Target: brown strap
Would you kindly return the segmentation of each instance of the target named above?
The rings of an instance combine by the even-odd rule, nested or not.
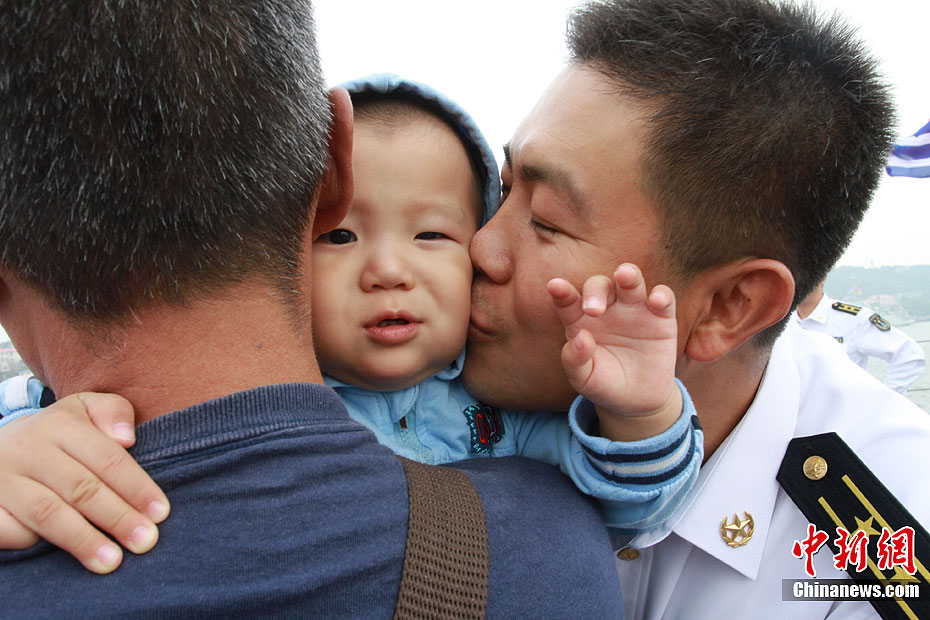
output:
[[[450,468],[426,465],[400,457],[407,478],[409,502],[409,521],[403,569],[394,618],[398,620],[468,620],[484,618],[488,592],[489,565],[487,531],[483,507],[476,489],[465,473]]]

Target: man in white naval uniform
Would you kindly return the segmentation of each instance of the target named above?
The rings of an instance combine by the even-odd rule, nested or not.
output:
[[[825,333],[833,337],[844,349],[852,361],[864,369],[868,370],[869,357],[875,357],[888,363],[890,367],[884,382],[886,386],[902,394],[906,394],[908,387],[923,374],[925,366],[925,355],[921,346],[904,332],[894,327],[871,309],[834,300],[824,293],[822,281],[800,304],[796,312],[798,321],[805,329]]]
[[[844,619],[879,618],[873,607],[864,602],[782,601],[782,580],[808,579],[803,561],[791,555],[792,543],[804,539],[808,521],[774,478],[791,439],[835,430],[917,519],[926,524],[930,518],[930,495],[911,479],[927,473],[930,432],[929,418],[907,399],[883,388],[880,383],[845,357],[839,347],[824,347],[820,337],[790,323],[775,344],[756,397],[740,422],[706,462],[688,506],[681,509],[668,538],[641,549],[626,548],[618,553],[618,567],[628,618],[648,620],[724,618],[762,620]],[[734,512],[742,519],[747,512],[754,521],[752,536],[743,546],[733,548],[724,543],[719,528],[721,521],[734,522]],[[826,546],[813,557],[817,579],[846,578],[833,565],[833,553]],[[930,595],[930,585],[922,579],[921,587]],[[633,542],[634,546],[649,545],[648,539]],[[864,512],[858,516],[864,521],[870,516]],[[874,546],[878,537],[872,536],[869,543]]]
[[[649,286],[666,282],[676,294],[679,348],[676,372],[692,396],[704,433],[706,461],[689,499],[660,530],[615,550],[628,620],[785,620],[878,618],[870,602],[782,601],[783,581],[805,578],[805,561],[792,555],[793,543],[806,538],[809,519],[778,484],[803,471],[779,472],[792,438],[837,432],[912,513],[916,526],[930,521],[930,498],[922,478],[930,469],[930,417],[857,367],[836,347],[822,347],[829,338],[791,326],[793,309],[827,274],[848,245],[878,183],[893,137],[892,102],[871,58],[841,21],[822,20],[805,10],[761,0],[599,0],[581,5],[571,16],[568,31],[570,61],[512,135],[502,171],[503,201],[498,212],[474,237],[470,252],[476,268],[468,349],[462,377],[472,394],[493,406],[533,410],[566,408],[577,393],[560,368],[559,355],[574,355],[545,290],[550,278],[561,277],[583,289],[581,297],[593,313],[609,299],[609,278],[590,286],[589,275],[611,273],[621,261],[639,265]],[[818,578],[849,579],[832,565],[833,551],[823,547],[814,558]],[[861,519],[874,553],[878,538],[867,512],[850,510],[838,516],[854,530]],[[868,489],[872,507],[886,515],[887,498]],[[577,409],[575,420],[582,431],[593,429],[596,422]],[[830,454],[825,482],[843,470]]]

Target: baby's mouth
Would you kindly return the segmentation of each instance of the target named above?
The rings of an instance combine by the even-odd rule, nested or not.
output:
[[[384,313],[388,315],[381,318],[374,317],[371,322],[365,329],[369,337],[380,344],[389,345],[397,345],[406,343],[415,337],[418,332],[421,321],[411,316],[398,316],[399,313]]]
[[[386,319],[381,321],[377,323],[377,327],[386,327],[398,325],[405,325],[409,323],[409,321],[405,319],[399,318],[392,319]]]

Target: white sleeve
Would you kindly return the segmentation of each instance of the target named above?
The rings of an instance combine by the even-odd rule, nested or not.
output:
[[[855,342],[856,349],[867,355],[881,359],[890,365],[889,372],[885,381],[885,385],[898,392],[904,394],[910,384],[923,374],[925,363],[925,356],[921,346],[901,330],[893,327],[887,330],[882,330],[870,323],[863,323]]]

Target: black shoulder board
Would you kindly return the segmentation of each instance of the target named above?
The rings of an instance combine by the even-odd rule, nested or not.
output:
[[[857,315],[860,311],[861,307],[846,303],[842,302],[835,302],[832,304],[832,308],[839,311],[848,313],[853,315]]]
[[[909,583],[919,583],[921,589],[930,588],[930,572],[924,562],[930,555],[930,536],[835,432],[795,439],[790,442],[776,479],[808,520],[820,530],[829,534],[829,542],[835,553],[836,526],[842,527],[851,534],[861,527],[869,537],[867,548],[869,568],[859,573],[851,564],[848,571],[854,581],[904,579]],[[899,566],[894,570],[878,570],[878,537],[884,527],[893,533],[906,525],[914,528],[914,560],[916,571],[912,578]],[[930,598],[922,594],[921,599],[870,599],[871,604],[883,619],[930,618]]]
[[[884,319],[876,313],[870,317],[869,321],[881,331],[889,331],[891,327],[890,323]]]

